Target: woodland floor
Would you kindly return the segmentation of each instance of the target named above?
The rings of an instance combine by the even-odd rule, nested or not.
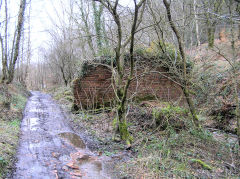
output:
[[[129,130],[134,138],[134,142],[132,148],[127,150],[126,145],[122,142],[116,142],[112,141],[112,120],[115,114],[106,112],[94,113],[87,111],[82,111],[73,115],[71,125],[75,131],[83,131],[97,144],[92,146],[94,150],[98,150],[98,152],[110,157],[116,162],[115,170],[120,176],[120,178],[150,178],[148,179],[157,178],[240,178],[239,149],[236,136],[213,128],[209,128],[209,118],[200,116],[202,124],[206,127],[200,131],[193,129],[188,115],[183,118],[186,122],[183,128],[178,129],[170,123],[164,130],[160,128],[154,128],[152,125],[153,122],[151,110],[149,106],[132,105],[128,114]],[[63,88],[56,91],[52,92],[55,99],[59,101],[66,109],[70,110],[72,98],[71,91]]]
[[[16,159],[15,155],[19,136],[21,112],[25,106],[26,98],[18,94],[24,94],[17,92],[14,87],[11,90],[11,106],[7,114],[1,116],[9,117],[11,114],[11,119],[7,118],[1,118],[0,152],[1,178],[24,178],[28,177],[39,178],[79,178],[140,178],[148,179],[157,178],[240,178],[239,148],[237,144],[236,136],[213,128],[209,128],[209,118],[200,116],[202,124],[208,126],[200,131],[193,129],[187,112],[183,112],[183,116],[175,115],[173,119],[169,118],[168,124],[163,127],[155,127],[153,124],[153,113],[152,106],[146,105],[132,104],[129,109],[128,120],[129,129],[134,139],[132,147],[127,149],[125,143],[120,141],[114,142],[112,139],[113,128],[111,123],[115,113],[104,112],[80,111],[74,115],[70,113],[72,98],[71,90],[67,88],[61,88],[56,91],[51,91],[54,97],[62,107],[59,106],[49,95],[38,92],[33,92],[27,103],[24,113],[24,117],[21,123],[21,132],[20,143],[17,154],[17,158],[16,169],[13,175],[5,174],[13,170]],[[178,107],[171,108],[170,114],[186,111]],[[175,125],[177,121],[181,121],[178,126]]]

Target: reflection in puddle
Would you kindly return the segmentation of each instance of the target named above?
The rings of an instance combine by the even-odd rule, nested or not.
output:
[[[29,149],[32,149],[41,147],[40,144],[41,143],[29,143]]]
[[[44,110],[36,108],[32,108],[29,112],[35,113],[38,112],[44,112]]]
[[[78,148],[86,148],[86,146],[82,139],[77,135],[73,133],[65,132],[67,133],[62,133],[58,134],[61,135],[59,136],[65,139],[69,142],[74,146]]]
[[[37,126],[39,123],[39,118],[29,118],[28,122],[29,120],[29,124],[30,130],[34,131],[37,130],[36,124]]]

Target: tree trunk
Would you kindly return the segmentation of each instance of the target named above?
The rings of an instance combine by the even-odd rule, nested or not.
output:
[[[197,15],[197,11],[196,7],[197,5],[196,4],[196,0],[194,0],[193,3],[194,14],[195,24],[196,35],[197,41],[197,46],[200,46],[201,45],[200,41],[199,32],[199,26],[198,21],[197,17],[198,19]]]
[[[208,27],[208,46],[209,48],[213,48],[214,47],[215,33],[215,29],[217,29],[213,26],[214,27]]]
[[[232,5],[233,3],[231,0],[228,5],[230,16],[231,34],[231,46],[233,58],[231,63],[229,60],[227,60],[230,64],[232,67],[232,74],[233,86],[234,94],[235,104],[236,106],[235,113],[237,124],[237,129],[238,141],[240,147],[240,113],[239,98],[238,85],[239,81],[238,76],[238,72],[237,65],[238,67],[237,58],[237,53],[235,45],[235,40],[234,30],[233,13],[232,11],[233,7]]]
[[[132,141],[132,137],[129,132],[128,129],[126,118],[126,110],[127,94],[129,86],[133,76],[134,66],[133,52],[135,35],[136,30],[137,26],[138,14],[139,9],[143,4],[146,0],[141,0],[137,5],[135,0],[134,2],[135,4],[134,18],[133,23],[131,28],[130,45],[130,73],[127,78],[128,79],[124,81],[124,64],[123,55],[120,53],[122,52],[124,48],[122,45],[122,28],[120,18],[117,11],[118,1],[115,1],[115,3],[113,6],[108,0],[104,1],[105,0],[99,0],[109,11],[111,13],[114,20],[117,26],[117,45],[115,49],[115,53],[116,65],[117,69],[116,71],[117,73],[114,79],[115,85],[117,89],[116,91],[117,107],[117,115],[114,122],[115,124],[115,132],[119,132],[120,134],[121,139],[126,141],[127,145],[130,145]],[[114,139],[116,135],[117,134],[114,134]]]
[[[95,58],[96,54],[96,53],[93,46],[93,43],[91,35],[89,28],[89,26],[87,16],[86,17],[83,7],[84,9],[83,5],[83,1],[82,0],[80,1],[81,5],[80,9],[81,13],[81,17],[83,21],[85,26],[85,30],[83,31],[85,31],[87,35],[87,39],[88,45],[92,52],[92,54]]]
[[[237,127],[237,129],[238,141],[240,147],[240,108],[239,103],[238,88],[237,78],[237,74],[238,73],[234,72],[233,77],[234,92],[234,96],[236,105],[235,116],[236,114]]]
[[[173,22],[171,14],[170,3],[167,2],[167,0],[163,0],[165,7],[167,11],[168,20],[170,25],[172,29],[175,34],[178,41],[179,49],[183,62],[183,83],[184,83],[182,88],[184,93],[190,110],[192,117],[194,123],[197,128],[200,128],[199,120],[196,114],[196,111],[191,98],[189,94],[188,85],[187,73],[186,64],[186,59],[185,54],[181,37],[174,23]]]
[[[20,6],[20,8],[18,18],[18,22],[16,31],[17,33],[16,43],[14,47],[13,46],[14,50],[14,55],[12,61],[10,63],[8,72],[8,76],[7,83],[11,83],[12,82],[14,77],[15,65],[18,58],[19,52],[20,41],[21,39],[22,31],[24,23],[24,14],[26,6],[26,0],[22,0]]]
[[[101,26],[102,28],[101,22],[101,18],[103,10],[103,6],[102,4],[98,7],[100,8],[97,8],[96,3],[94,0],[92,3],[93,4],[94,16],[94,21],[95,29],[97,37],[97,43],[98,49],[98,53],[101,54],[102,50],[102,39]]]
[[[2,74],[1,83],[5,83],[5,82],[8,78],[7,73],[8,69],[7,68],[7,61],[5,57],[3,57],[2,62]]]

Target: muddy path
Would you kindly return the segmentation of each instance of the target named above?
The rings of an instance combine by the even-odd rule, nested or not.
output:
[[[25,109],[24,116],[21,126],[21,131],[20,142],[17,155],[16,171],[13,176],[14,179],[26,179],[30,178],[37,179],[71,178],[86,178],[91,179],[112,178],[105,166],[109,162],[108,158],[96,154],[90,151],[83,140],[79,136],[75,134],[69,126],[67,116],[56,103],[52,100],[50,96],[39,92],[32,92],[32,96],[30,97]]]

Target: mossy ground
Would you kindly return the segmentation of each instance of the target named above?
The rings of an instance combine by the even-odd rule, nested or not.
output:
[[[20,129],[20,124],[22,117],[22,112],[24,109],[29,93],[19,84],[12,84],[7,86],[1,84],[0,89],[0,145],[0,178],[3,178],[11,174],[14,164],[16,151],[18,144],[19,135]],[[9,107],[4,106],[5,103],[9,103]]]
[[[163,114],[162,119],[167,120],[164,124],[164,128],[154,126],[154,113],[157,110],[146,106],[132,105],[129,110],[127,118],[128,122],[127,124],[130,132],[134,139],[133,145],[130,150],[126,150],[126,146],[124,141],[112,141],[113,129],[113,120],[115,116],[114,112],[102,113],[94,114],[87,111],[82,111],[74,115],[74,127],[76,131],[84,129],[86,133],[94,138],[99,143],[95,149],[104,155],[110,156],[116,160],[116,170],[120,174],[120,178],[147,178],[151,179],[158,178],[238,178],[240,175],[240,162],[238,153],[239,147],[236,141],[236,136],[232,137],[228,134],[221,131],[218,133],[203,129],[199,131],[192,128],[191,119],[187,114],[187,110],[179,107],[169,107],[167,104],[159,105],[162,110],[161,114]],[[185,127],[180,128],[173,124],[177,121],[184,121],[179,124]],[[201,117],[202,124],[209,119],[206,117]]]

